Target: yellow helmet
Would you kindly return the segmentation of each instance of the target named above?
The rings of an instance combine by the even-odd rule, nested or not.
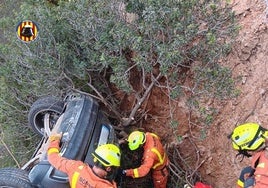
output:
[[[260,124],[254,123],[246,123],[238,126],[234,129],[229,138],[231,138],[232,141],[232,145],[235,150],[242,151],[255,151],[259,149],[265,143],[265,139],[268,138],[268,131],[264,128],[259,125]]]
[[[103,166],[107,167],[110,166],[114,166],[119,167],[120,165],[120,161],[121,155],[120,150],[116,145],[112,144],[105,144],[97,147],[97,148],[92,154],[94,157],[94,162],[100,162]]]
[[[130,149],[131,150],[135,150],[139,148],[139,146],[143,144],[144,142],[145,144],[146,138],[145,133],[140,131],[135,131],[131,133],[128,138],[128,145]]]

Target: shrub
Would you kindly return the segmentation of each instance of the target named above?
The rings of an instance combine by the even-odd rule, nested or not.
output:
[[[1,78],[4,83],[0,88],[5,90],[5,94],[1,94],[1,101],[8,105],[1,104],[1,123],[8,124],[12,127],[25,125],[25,117],[30,104],[41,95],[52,94],[60,96],[72,91],[78,91],[87,93],[100,94],[109,101],[113,108],[117,109],[116,100],[112,92],[112,87],[116,87],[128,94],[133,93],[146,94],[145,89],[152,83],[156,86],[167,89],[172,100],[177,99],[182,93],[191,91],[191,97],[205,96],[223,98],[233,96],[234,86],[230,70],[220,65],[219,60],[230,51],[233,37],[237,30],[234,18],[234,14],[228,4],[218,0],[199,1],[195,0],[156,0],[152,1],[136,0],[114,1],[100,0],[52,1],[58,3],[54,4],[47,1],[28,0],[21,3],[21,7],[15,19],[5,17],[0,20],[1,25],[5,30],[6,42],[0,44],[1,54]],[[34,42],[24,43],[18,40],[10,25],[14,26],[21,20],[34,20],[39,26],[39,37]],[[131,81],[131,75],[135,71],[139,76],[133,77],[142,85],[136,88]],[[205,120],[211,122],[213,118]],[[154,82],[158,78],[164,78]]]

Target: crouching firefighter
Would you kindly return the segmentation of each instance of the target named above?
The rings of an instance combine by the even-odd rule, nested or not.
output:
[[[248,157],[252,157],[251,161],[251,165],[246,167],[242,170],[239,178],[237,182],[237,188],[268,188],[268,130],[256,123],[245,123],[236,127],[233,131],[229,137],[232,141],[233,148],[239,152],[236,156],[242,155],[242,161],[244,156]]]
[[[57,169],[67,174],[69,179],[69,181],[71,188],[118,188],[114,180],[109,178],[109,174],[110,175],[115,172],[120,165],[120,159],[121,155],[120,150],[116,145],[110,144],[106,144],[98,146],[92,154],[94,159],[94,165],[92,168],[87,164],[80,161],[72,160],[62,157],[59,153],[59,145],[62,134],[54,134],[49,137],[50,144],[47,151],[48,157],[49,162]]]
[[[128,137],[128,145],[129,149],[133,151],[139,149],[139,148],[143,148],[143,155],[140,167],[133,169],[126,169],[121,172],[127,176],[130,176],[134,178],[144,177],[145,176],[152,170],[152,176],[154,187],[155,188],[166,188],[168,177],[168,170],[167,165],[169,164],[169,160],[167,155],[162,144],[161,145],[160,139],[156,134],[147,132],[146,133],[139,131],[133,131]]]

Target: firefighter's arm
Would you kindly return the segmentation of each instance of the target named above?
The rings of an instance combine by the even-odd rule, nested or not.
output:
[[[59,152],[60,148],[59,146],[61,137],[61,134],[54,134],[49,137],[49,141],[50,143],[47,152],[48,157],[48,161],[50,162],[52,166],[61,171],[67,173],[71,170],[73,169],[74,162],[72,162],[72,160],[67,159],[61,156]]]
[[[125,172],[126,176],[130,176],[134,178],[137,178],[146,176],[149,172],[152,167],[153,167],[154,161],[154,156],[149,150],[144,157],[143,160],[143,161],[140,167],[133,169],[129,169],[125,170]]]

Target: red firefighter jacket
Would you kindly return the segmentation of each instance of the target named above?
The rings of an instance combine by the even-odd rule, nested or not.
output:
[[[130,169],[126,170],[126,175],[135,178],[143,177],[147,175],[149,173],[150,169],[156,170],[160,170],[167,166],[169,162],[169,161],[167,156],[158,136],[152,133],[147,132],[146,135],[146,141],[143,146],[144,150],[142,161],[142,163],[140,167],[134,169]]]
[[[255,178],[255,183],[254,188],[267,188],[268,186],[268,159],[266,155],[265,157],[265,152],[268,152],[264,150],[255,154],[252,159],[252,167],[255,168],[254,176]]]
[[[200,182],[196,182],[194,186],[194,188],[212,188],[212,186],[204,184],[205,183]]]
[[[51,164],[57,169],[67,174],[68,174],[68,176],[71,188],[117,188],[115,182],[110,182],[95,175],[91,168],[86,164],[81,161],[70,160],[63,157],[59,155],[59,142],[60,141],[56,140],[51,142],[48,148],[48,159]]]

